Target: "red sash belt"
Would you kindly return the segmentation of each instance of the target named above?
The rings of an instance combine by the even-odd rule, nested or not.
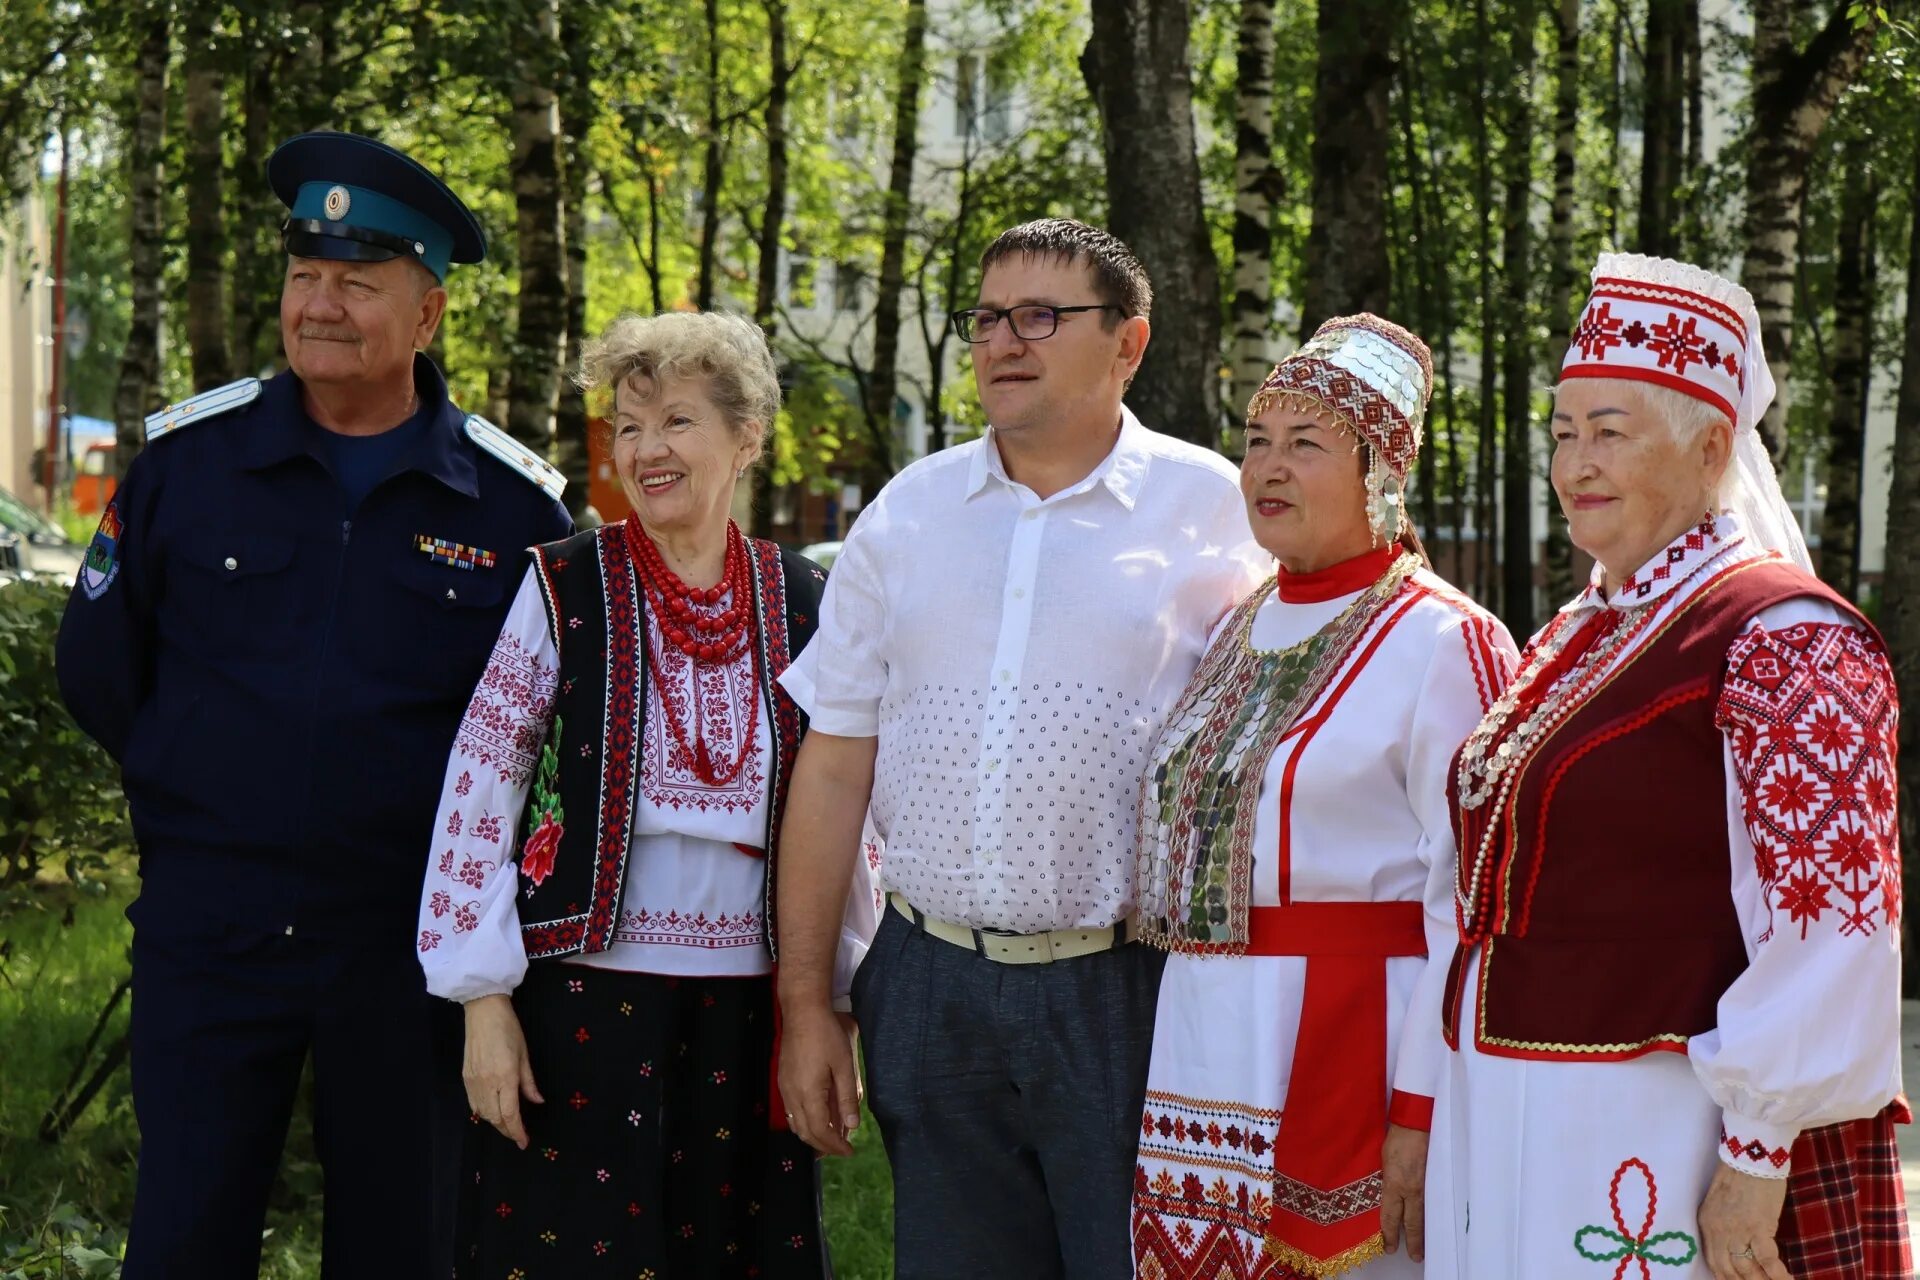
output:
[[[1334,1276],[1380,1255],[1381,1147],[1388,1121],[1386,959],[1427,954],[1422,903],[1397,902],[1315,902],[1250,909],[1248,955],[1303,956],[1307,961],[1302,1010],[1286,1104],[1274,1146],[1275,1198],[1266,1241],[1266,1252],[1308,1276]]]

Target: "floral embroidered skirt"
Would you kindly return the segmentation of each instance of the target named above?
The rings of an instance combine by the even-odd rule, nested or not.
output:
[[[819,1214],[819,1184],[814,1154],[799,1139],[768,1128],[773,1011],[771,978],[680,978],[537,961],[514,997],[543,1104],[522,1104],[530,1144],[524,1152],[478,1121],[469,1138],[456,1251],[457,1279],[523,1280],[604,1275],[643,1280],[712,1280],[831,1276]]]

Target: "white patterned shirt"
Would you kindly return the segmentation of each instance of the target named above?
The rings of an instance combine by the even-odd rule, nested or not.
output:
[[[857,520],[830,575],[815,638],[781,679],[817,732],[878,739],[871,818],[882,844],[881,882],[935,918],[1024,933],[1114,924],[1132,910],[1136,807],[1149,743],[1181,693],[1215,622],[1272,569],[1272,561],[1252,540],[1233,466],[1208,450],[1150,431],[1125,410],[1114,449],[1086,478],[1045,500],[1007,476],[992,434],[924,458],[894,477]]]

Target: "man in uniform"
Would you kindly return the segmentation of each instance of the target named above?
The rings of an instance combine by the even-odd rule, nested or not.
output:
[[[325,1275],[420,1278],[441,1251],[447,1183],[464,1107],[443,1015],[426,994],[411,937],[445,757],[526,564],[526,548],[570,532],[554,469],[450,401],[443,375],[424,354],[445,309],[448,262],[479,262],[485,240],[470,210],[427,169],[385,144],[343,133],[308,133],[284,143],[267,165],[273,191],[289,208],[280,327],[290,370],[207,392],[159,413],[89,547],[60,631],[57,670],[74,718],[120,762],[141,858],[142,891],[134,905],[133,1092],[143,1142],[125,1276],[224,1280],[257,1274],[264,1216],[304,1063],[312,1056],[315,1140],[325,1177]]]

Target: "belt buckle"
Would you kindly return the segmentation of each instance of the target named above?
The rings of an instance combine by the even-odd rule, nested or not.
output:
[[[992,939],[997,945],[1002,963],[1051,963],[1054,959],[1051,933],[1023,934],[1013,930],[982,928],[974,931],[980,941],[980,954],[987,955],[986,939]],[[1015,948],[1024,941],[1029,951],[1039,954],[1019,955]]]

